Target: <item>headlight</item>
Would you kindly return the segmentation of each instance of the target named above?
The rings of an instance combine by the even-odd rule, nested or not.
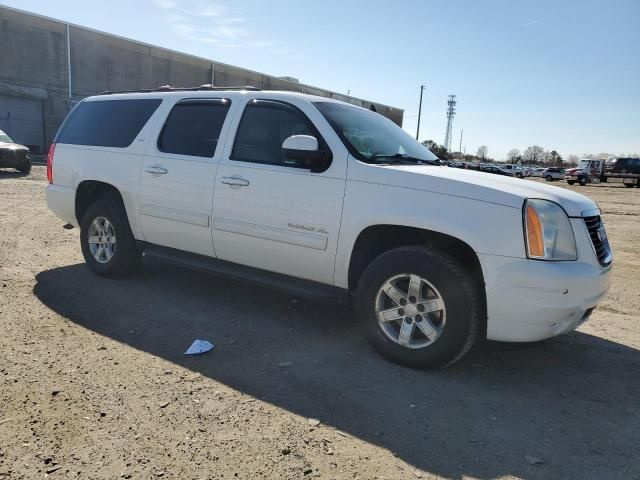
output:
[[[574,234],[567,213],[557,204],[548,200],[534,199],[528,199],[525,204],[524,210],[525,240],[529,258],[544,260],[577,260],[577,252]]]

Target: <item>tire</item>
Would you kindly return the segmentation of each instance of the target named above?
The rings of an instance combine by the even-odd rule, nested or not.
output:
[[[571,180],[567,180],[567,183],[570,185],[574,185],[575,183],[575,181]]]
[[[121,199],[113,194],[108,194],[88,207],[82,219],[80,237],[82,252],[87,264],[93,272],[100,276],[107,277],[122,277],[131,274],[139,267],[141,259],[141,253],[138,249],[127,219]],[[96,258],[89,243],[90,229],[92,236],[96,233],[95,228],[91,226],[96,222],[104,228],[106,224],[100,219],[105,219],[112,228],[107,232],[103,231],[104,237],[99,237],[106,240],[107,236],[116,240],[111,244],[105,241],[100,261]],[[105,250],[110,251],[110,255]]]
[[[16,169],[20,172],[25,174],[29,174],[30,173],[32,168],[32,164],[31,161],[26,161],[23,165]]]
[[[586,177],[581,177],[578,179],[579,185],[584,186],[586,186],[588,182]]]
[[[430,369],[449,365],[463,357],[472,347],[480,336],[484,319],[484,304],[481,289],[461,263],[451,256],[438,250],[434,245],[400,247],[380,255],[366,268],[359,280],[355,295],[355,307],[358,320],[366,336],[373,346],[382,356],[395,363],[418,369]],[[382,287],[397,278],[401,278],[396,285],[399,289],[393,290],[396,294],[401,291],[407,298],[409,292],[408,283],[402,283],[407,273],[422,279],[419,298],[426,302],[433,303],[425,298],[429,293],[434,294],[427,298],[440,298],[444,308],[432,313],[419,313],[420,301],[404,298],[405,304],[394,300],[382,291]],[[400,344],[401,325],[412,325],[409,340],[415,343],[412,348]],[[395,320],[379,323],[377,313],[381,310],[396,316],[402,314]],[[423,328],[432,330],[432,341],[423,332]],[[413,322],[406,322],[411,317]]]
[[[636,186],[635,184],[624,184],[624,186],[628,188],[632,188]]]
[[[545,178],[545,179],[547,182],[551,182],[553,180],[552,176],[548,175]]]

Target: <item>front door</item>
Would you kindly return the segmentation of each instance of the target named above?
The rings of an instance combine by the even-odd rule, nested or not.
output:
[[[226,130],[223,126],[231,103],[225,99],[188,99],[177,102],[171,110],[156,142],[152,142],[143,162],[140,180],[139,211],[145,241],[155,244],[215,257],[211,235],[211,220],[214,184],[218,162]]]
[[[250,100],[239,120],[234,142],[229,141],[219,167],[214,194],[214,213],[213,238],[218,258],[262,269],[329,284],[333,284],[333,273],[345,186],[347,151],[332,138],[329,144],[324,140],[330,132],[326,131],[324,136],[302,110],[304,105],[295,106],[283,102],[270,100]],[[282,142],[291,135],[311,135],[317,138],[321,148],[332,150],[333,160],[322,173],[313,173],[303,165],[286,157],[282,150]],[[330,128],[327,123],[320,128]]]

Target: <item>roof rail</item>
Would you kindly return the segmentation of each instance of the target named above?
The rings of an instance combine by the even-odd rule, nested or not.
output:
[[[167,85],[160,86],[154,89],[142,89],[118,91],[105,91],[97,95],[106,95],[130,93],[141,93],[164,92],[196,91],[226,91],[230,90],[243,91],[261,91],[261,89],[253,86],[217,86],[210,84],[206,84],[196,87],[174,87]]]

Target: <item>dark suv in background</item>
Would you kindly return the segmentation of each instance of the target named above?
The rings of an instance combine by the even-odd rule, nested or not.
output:
[[[23,173],[29,173],[32,165],[29,148],[23,145],[17,144],[5,133],[0,129],[0,168],[14,168]]]
[[[605,165],[605,173],[637,174],[640,174],[640,158],[614,158],[607,161]]]

